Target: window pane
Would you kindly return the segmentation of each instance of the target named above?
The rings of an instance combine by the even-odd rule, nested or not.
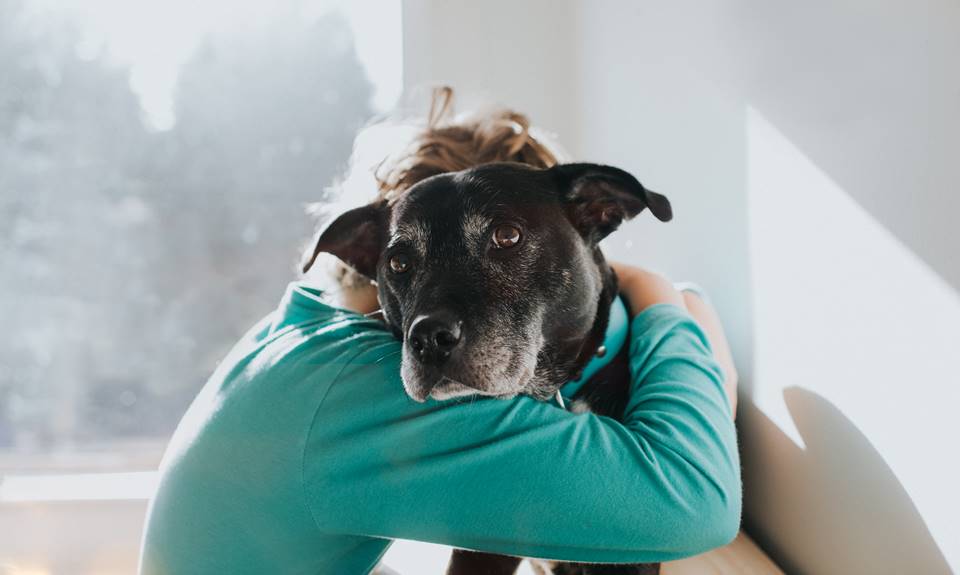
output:
[[[300,2],[211,2],[200,8],[189,2],[143,3],[105,1],[70,4],[0,0],[0,319],[0,454],[0,473],[11,470],[11,460],[33,464],[56,453],[142,453],[142,444],[162,444],[216,363],[252,324],[273,309],[294,272],[299,249],[312,230],[303,205],[323,199],[324,189],[345,166],[356,130],[394,99],[399,88],[399,18],[381,18],[346,5]]]

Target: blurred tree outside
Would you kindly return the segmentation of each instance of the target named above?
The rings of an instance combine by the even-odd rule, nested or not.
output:
[[[355,133],[371,116],[372,87],[356,55],[348,23],[334,11],[312,21],[282,17],[246,34],[208,38],[181,70],[175,97],[176,125],[160,133],[147,127],[138,97],[130,88],[129,71],[111,64],[104,56],[82,57],[77,51],[78,31],[67,21],[39,27],[24,20],[23,0],[0,0],[0,322],[0,450],[31,451],[61,450],[117,438],[167,437],[218,361],[255,321],[274,308],[294,273],[299,248],[310,235],[312,223],[303,212],[304,204],[323,199],[324,189],[346,165]]]

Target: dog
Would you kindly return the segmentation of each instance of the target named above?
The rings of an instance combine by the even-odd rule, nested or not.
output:
[[[303,267],[306,273],[321,252],[331,253],[376,283],[384,321],[403,344],[401,374],[406,393],[417,402],[481,395],[504,399],[523,394],[545,401],[553,399],[564,384],[578,377],[603,344],[611,308],[618,294],[617,279],[599,248],[599,241],[647,208],[661,222],[673,218],[669,199],[647,189],[630,173],[614,167],[588,163],[560,164],[544,170],[515,163],[491,163],[458,172],[435,175],[416,184],[393,202],[380,201],[348,211],[331,222],[320,234]],[[629,375],[625,345],[622,351],[580,388],[574,399],[578,408],[619,419],[626,403]],[[447,573],[514,573],[522,559],[456,549]],[[659,564],[615,565],[553,563],[540,567],[558,573],[658,573]]]

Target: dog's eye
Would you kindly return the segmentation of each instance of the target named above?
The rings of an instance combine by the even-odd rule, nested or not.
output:
[[[494,231],[492,239],[493,244],[496,248],[501,249],[510,248],[515,246],[521,241],[521,233],[520,229],[512,225],[499,225]]]
[[[410,264],[410,259],[406,254],[398,253],[390,257],[388,262],[391,270],[395,273],[400,274],[408,271]]]

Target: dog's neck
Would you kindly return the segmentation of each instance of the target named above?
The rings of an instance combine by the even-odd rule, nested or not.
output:
[[[592,326],[588,334],[582,343],[569,379],[576,380],[580,379],[584,369],[587,365],[597,354],[598,350],[603,344],[609,324],[611,307],[617,295],[618,285],[616,275],[602,259],[599,263],[603,280],[601,292],[599,297],[596,315]]]
[[[546,347],[541,350],[537,368],[537,374],[526,393],[540,400],[549,400],[556,397],[557,391],[566,384],[580,379],[584,369],[597,354],[598,350],[603,344],[610,318],[611,307],[618,293],[617,279],[612,269],[606,263],[600,250],[596,249],[593,254],[595,263],[600,271],[600,292],[597,298],[597,306],[591,326],[578,342],[570,342],[560,347]]]
[[[572,380],[579,380],[585,367],[596,355],[598,350],[603,344],[609,323],[611,306],[618,295],[618,280],[615,273],[607,263],[599,248],[595,248],[593,255],[594,262],[598,267],[601,278],[601,289],[598,298],[598,306],[592,327],[580,345],[580,349],[572,368],[564,382]]]

